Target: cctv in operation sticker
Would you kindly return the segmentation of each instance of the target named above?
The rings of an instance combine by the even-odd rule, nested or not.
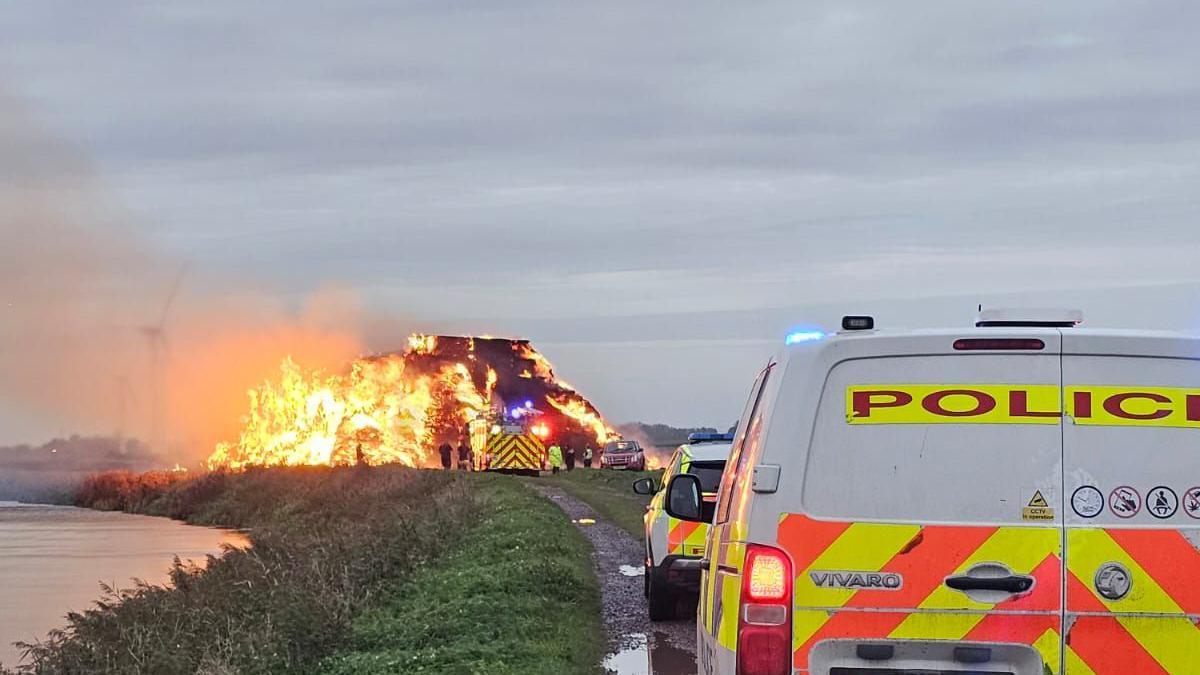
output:
[[[1022,509],[1022,519],[1026,521],[1042,522],[1055,520],[1055,513],[1053,508],[1049,506],[1041,491],[1037,490],[1029,502],[1027,506]]]

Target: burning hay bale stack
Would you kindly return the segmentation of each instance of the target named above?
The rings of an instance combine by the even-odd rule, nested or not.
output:
[[[404,351],[358,358],[345,374],[329,375],[316,371],[305,371],[287,359],[277,380],[266,382],[250,392],[250,406],[238,441],[220,444],[208,461],[208,467],[238,469],[250,466],[369,464],[399,463],[411,466],[435,466],[435,448],[442,442],[456,443],[467,436],[470,425],[484,420],[490,425],[514,417],[536,417],[552,442],[579,447],[602,444],[616,434],[590,402],[555,375],[549,361],[526,340],[480,337],[413,335]]]

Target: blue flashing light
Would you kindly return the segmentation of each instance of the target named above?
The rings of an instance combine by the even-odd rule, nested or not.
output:
[[[519,419],[524,411],[522,408],[513,408],[510,416],[515,419]]]
[[[799,331],[791,333],[786,337],[785,344],[790,345],[820,340],[827,336],[823,331],[808,330],[810,331]]]
[[[530,400],[526,400],[524,404],[525,408],[532,408],[532,401]]]
[[[728,433],[697,432],[688,435],[688,442],[692,444],[696,444],[708,442],[731,442],[733,439],[733,433]]]

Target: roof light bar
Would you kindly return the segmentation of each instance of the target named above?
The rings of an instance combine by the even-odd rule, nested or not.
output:
[[[696,432],[688,435],[688,443],[719,442],[731,442],[733,439],[733,433]]]
[[[798,331],[789,334],[785,340],[785,345],[792,345],[801,343],[817,341],[827,336],[823,331]]]

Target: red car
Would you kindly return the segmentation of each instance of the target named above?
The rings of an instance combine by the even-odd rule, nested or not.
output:
[[[645,454],[639,444],[635,441],[620,440],[608,442],[604,447],[601,458],[601,468],[635,470],[640,471],[645,470],[646,466]]]

